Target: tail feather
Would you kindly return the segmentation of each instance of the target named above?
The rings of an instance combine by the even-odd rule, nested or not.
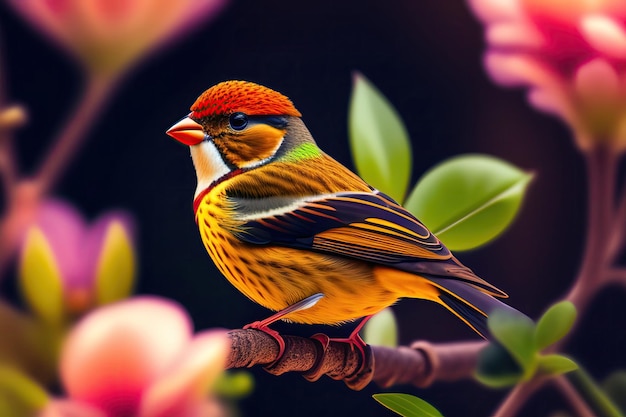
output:
[[[447,278],[428,277],[435,285],[440,293],[437,301],[454,314],[484,338],[490,338],[487,322],[488,316],[497,310],[505,311],[515,315],[524,315],[522,313],[490,295],[473,286],[462,281],[458,281]]]

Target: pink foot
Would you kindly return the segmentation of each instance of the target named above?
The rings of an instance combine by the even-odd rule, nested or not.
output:
[[[313,307],[324,295],[321,293],[316,293],[297,302],[261,321],[257,321],[246,325],[242,329],[255,329],[263,332],[275,339],[278,344],[279,350],[276,360],[265,367],[270,368],[280,360],[285,350],[285,341],[279,333],[268,326],[273,323],[282,319],[292,313]]]
[[[322,346],[322,352],[326,351],[331,341],[334,342],[345,343],[349,344],[352,350],[356,350],[360,356],[360,367],[355,374],[357,375],[361,373],[366,365],[367,359],[366,347],[367,345],[360,336],[359,333],[364,325],[371,316],[366,316],[353,331],[348,338],[331,338],[324,334],[319,333],[311,336],[311,339],[317,340]],[[321,362],[318,358],[318,363],[308,372],[303,376],[310,381],[315,381],[322,376],[322,372],[320,368]]]
[[[267,334],[273,338],[278,343],[279,351],[275,361],[268,366],[272,365],[281,358],[284,353],[285,349],[285,342],[281,335],[276,331],[268,327],[265,321],[258,321],[251,323],[244,326],[243,329],[252,329],[261,331]]]

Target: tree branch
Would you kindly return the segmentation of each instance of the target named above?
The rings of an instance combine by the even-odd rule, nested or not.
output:
[[[336,380],[343,380],[347,386],[355,390],[361,390],[372,381],[383,387],[387,387],[397,384],[412,384],[419,387],[427,387],[435,381],[454,381],[472,377],[480,350],[488,344],[484,341],[435,344],[419,341],[408,347],[389,348],[378,346],[367,346],[365,350],[365,358],[348,343],[331,340],[326,350],[318,340],[292,336],[283,336],[285,343],[285,350],[282,356],[278,358],[279,350],[276,341],[266,333],[252,329],[238,330],[228,332],[232,343],[227,368],[238,368],[262,365],[270,373],[278,375],[288,372],[301,372],[307,380],[314,381],[325,375]]]

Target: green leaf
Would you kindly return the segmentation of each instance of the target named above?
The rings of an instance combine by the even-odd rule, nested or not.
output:
[[[500,310],[496,310],[488,319],[488,327],[494,338],[507,350],[520,366],[523,369],[524,379],[530,378],[533,374],[536,368],[536,353],[534,341],[534,335],[535,325],[529,318],[521,314],[514,314]]]
[[[60,323],[64,317],[62,278],[52,249],[43,232],[38,227],[32,227],[27,233],[24,246],[19,264],[19,277],[20,289],[30,308],[40,317],[49,322]]]
[[[538,364],[538,368],[541,373],[549,375],[559,375],[576,370],[578,366],[575,361],[565,356],[558,354],[550,354],[548,355],[541,355],[537,360]]]
[[[219,396],[234,399],[240,399],[249,395],[254,389],[254,378],[250,372],[246,371],[227,371],[229,372],[224,372],[220,375],[213,388],[213,393]]]
[[[6,302],[0,300],[0,369],[2,369],[2,363],[10,363],[12,367],[23,370],[31,377],[39,381],[43,384],[49,383],[57,378],[58,372],[58,355],[60,346],[65,334],[64,328],[56,323],[47,322],[32,315],[27,315]],[[1,335],[11,335],[5,338]]]
[[[120,221],[113,221],[109,226],[105,236],[103,246],[100,254],[96,271],[96,296],[98,304],[102,305],[123,299],[127,297],[131,294],[134,282],[135,274],[135,254],[131,239]]]
[[[481,373],[476,373],[475,377],[479,382],[488,387],[496,389],[510,387],[516,385],[521,379],[521,375],[517,374],[501,374],[501,375]]]
[[[518,383],[522,379],[523,373],[520,367],[504,347],[496,343],[492,343],[481,350],[475,375],[476,379],[483,384],[492,388],[498,388],[509,387]]]
[[[397,324],[395,316],[390,308],[385,308],[370,319],[365,325],[363,332],[363,338],[366,343],[372,345],[392,347],[397,347],[398,341],[398,337]]]
[[[525,191],[532,175],[524,172],[509,163],[490,156],[471,154],[452,158],[434,167],[423,176],[407,199],[405,207],[417,217],[452,250],[460,251],[476,248],[494,239],[504,231],[511,223],[519,210]]]
[[[561,339],[569,332],[573,325],[576,318],[576,308],[570,301],[562,301],[550,307],[542,316],[537,323],[535,331],[535,342],[536,350],[540,351],[551,345]]]
[[[356,168],[361,177],[370,184],[398,201],[402,202],[406,194],[411,174],[411,152],[410,143],[407,131],[397,112],[385,97],[361,73],[354,73],[353,89],[350,101],[348,127],[351,150]]]
[[[4,365],[0,365],[0,415],[7,416],[22,416],[33,415],[44,407],[48,400],[48,395],[42,387],[22,373],[16,369]]]
[[[405,417],[443,417],[441,413],[434,407],[427,402],[417,397],[408,394],[398,393],[385,393],[383,394],[374,394],[373,398],[384,406],[398,414]]]

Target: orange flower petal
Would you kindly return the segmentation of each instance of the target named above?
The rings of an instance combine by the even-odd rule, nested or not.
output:
[[[61,355],[61,377],[68,394],[72,399],[86,402],[106,411],[111,415],[134,415],[139,407],[142,393],[157,377],[170,367],[191,338],[191,324],[185,312],[173,302],[154,297],[139,297],[94,310],[78,323],[67,339]]]
[[[163,417],[177,415],[187,415],[186,410],[195,409],[201,403],[218,376],[224,369],[225,361],[229,351],[230,341],[225,331],[208,331],[197,335],[181,354],[178,361],[174,367],[164,374],[150,387],[143,399],[140,413],[140,417]]]

